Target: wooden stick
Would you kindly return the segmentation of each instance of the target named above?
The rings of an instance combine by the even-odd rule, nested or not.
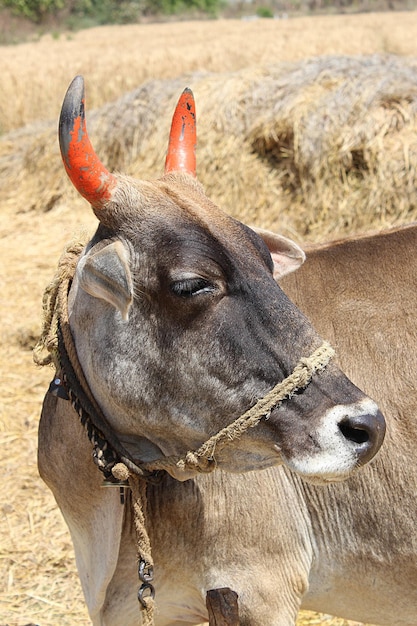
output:
[[[207,591],[206,601],[209,617],[209,626],[239,626],[238,603],[238,594],[229,588],[220,588]]]

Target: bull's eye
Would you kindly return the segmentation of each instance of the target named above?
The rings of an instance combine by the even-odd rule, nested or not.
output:
[[[189,298],[194,296],[206,294],[215,292],[217,290],[215,285],[203,278],[196,277],[174,281],[171,285],[172,292],[176,295],[185,298]]]

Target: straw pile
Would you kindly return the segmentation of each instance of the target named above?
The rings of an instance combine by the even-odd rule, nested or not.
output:
[[[417,216],[416,176],[417,154],[416,114],[417,104],[417,59],[375,55],[360,57],[322,57],[294,64],[276,64],[221,74],[194,73],[174,80],[151,81],[116,101],[90,113],[88,123],[96,150],[109,168],[130,173],[143,179],[160,176],[171,115],[176,99],[184,86],[190,85],[195,92],[199,120],[198,175],[210,196],[228,212],[249,223],[257,223],[303,239],[317,240],[353,231],[357,232],[412,220]],[[4,178],[9,202],[16,202],[16,193],[25,208],[45,211],[75,198],[61,166],[57,150],[55,123],[13,132],[4,138],[0,169]]]
[[[323,57],[295,63],[269,64],[226,73],[192,73],[173,80],[152,80],[110,104],[88,113],[89,135],[106,166],[149,179],[161,174],[173,105],[186,84],[195,91],[199,121],[198,173],[210,196],[229,212],[247,222],[274,229],[302,240],[317,240],[416,219],[417,204],[415,179],[417,152],[416,137],[417,59],[378,55],[358,57]],[[83,201],[73,191],[60,163],[54,123],[41,122],[10,133],[0,138],[0,183],[2,191],[2,252],[7,262],[0,272],[3,324],[0,342],[2,353],[2,400],[0,411],[1,468],[5,486],[0,510],[3,524],[0,549],[0,625],[83,626],[88,623],[75,570],[69,538],[52,498],[36,476],[36,430],[41,398],[53,372],[34,368],[30,351],[39,329],[41,291],[50,278],[62,247],[81,223],[91,232],[96,222]],[[298,623],[344,625],[342,620],[303,616]]]

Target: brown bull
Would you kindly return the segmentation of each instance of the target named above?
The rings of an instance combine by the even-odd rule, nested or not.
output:
[[[136,555],[130,503],[121,506],[118,491],[100,489],[101,477],[91,460],[91,445],[65,392],[87,425],[97,463],[109,478],[120,458],[132,470],[154,479],[151,469],[166,467],[159,484],[147,486],[147,523],[154,555],[157,596],[156,625],[197,624],[206,620],[205,593],[209,588],[228,586],[239,592],[242,625],[292,624],[307,587],[316,549],[302,483],[277,465],[284,464],[299,475],[323,482],[347,478],[355,468],[371,460],[383,441],[385,426],[377,406],[345,377],[333,362],[327,360],[311,370],[306,384],[293,386],[283,400],[268,408],[254,426],[222,447],[212,444],[207,462],[216,475],[196,475],[203,466],[164,462],[200,448],[206,440],[225,430],[278,383],[311,361],[305,360],[323,344],[307,320],[285,295],[275,281],[300,266],[305,256],[295,243],[271,233],[257,233],[221,212],[205,195],[194,177],[195,115],[191,92],[185,91],[174,118],[165,176],[156,182],[144,182],[110,174],[95,156],[85,130],[83,84],[77,77],[67,93],[60,120],[60,141],[65,166],[73,184],[92,205],[101,224],[81,255],[68,293],[67,320],[58,319],[58,373],[67,391],[56,384],[46,396],[39,433],[39,465],[41,474],[51,488],[71,531],[81,580],[93,624],[129,625],[138,623]],[[75,360],[80,363],[86,402],[78,399],[71,370]],[[76,357],[64,344],[66,326]],[[275,468],[243,476],[228,473]],[[292,558],[285,556],[288,541]]]

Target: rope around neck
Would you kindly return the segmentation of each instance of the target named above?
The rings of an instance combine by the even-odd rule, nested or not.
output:
[[[149,537],[145,524],[146,512],[146,491],[147,483],[139,478],[146,478],[148,474],[120,452],[118,439],[108,432],[109,425],[97,404],[86,380],[76,352],[69,325],[67,299],[70,286],[74,276],[77,262],[84,247],[83,242],[75,242],[69,245],[60,259],[55,277],[45,290],[43,298],[43,326],[40,338],[34,349],[33,356],[35,363],[41,366],[53,364],[58,372],[62,372],[71,405],[79,416],[93,446],[93,457],[96,464],[106,477],[112,476],[123,485],[128,484],[131,490],[131,501],[136,537],[136,545],[139,564],[145,564],[147,571],[153,571],[153,562]],[[143,626],[154,626],[154,590],[150,579],[141,579],[142,584],[138,593],[138,598],[141,604]],[[82,395],[82,402],[74,392],[74,386]],[[106,438],[110,434],[112,446]],[[143,594],[145,588],[152,593]],[[91,417],[92,413],[97,418],[95,422]]]

